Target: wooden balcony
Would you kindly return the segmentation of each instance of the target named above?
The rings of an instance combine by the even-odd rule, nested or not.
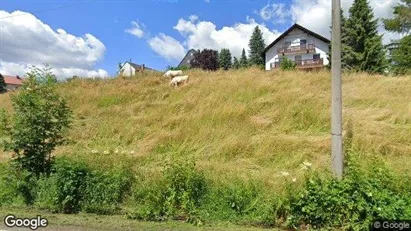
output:
[[[308,59],[304,60],[294,61],[292,62],[296,63],[296,67],[299,69],[320,68],[324,66],[324,62],[323,58],[319,58],[321,59]],[[271,63],[271,69],[279,68],[280,66],[281,61],[278,61]]]
[[[310,53],[314,53],[315,51],[315,45],[313,44],[306,44],[302,45],[292,46],[279,48],[277,51],[278,53],[286,55],[287,54],[295,54]]]

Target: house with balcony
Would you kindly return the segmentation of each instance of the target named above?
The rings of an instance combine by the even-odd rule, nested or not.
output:
[[[329,64],[327,53],[329,52],[330,46],[330,40],[298,24],[295,24],[287,30],[264,49],[265,61],[265,70],[272,70],[280,67],[280,63],[286,58],[296,63],[296,67],[299,69],[319,69]]]

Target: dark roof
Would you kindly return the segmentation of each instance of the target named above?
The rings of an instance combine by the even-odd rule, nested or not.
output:
[[[124,63],[122,67],[127,63],[129,63],[134,69],[139,70],[137,69],[142,69],[142,67],[143,65],[136,64],[128,61]],[[146,66],[143,68],[146,70],[157,71],[154,69],[150,68]]]
[[[183,62],[187,57],[190,53],[195,52],[197,51],[194,49],[190,49],[186,54],[182,60],[180,62],[178,66],[182,65]]]
[[[265,53],[272,47],[289,33],[296,28],[301,30],[312,36],[317,38],[325,42],[325,43],[329,43],[332,42],[328,39],[306,28],[296,23],[294,25],[287,30],[276,39],[269,45],[264,49],[264,53]]]

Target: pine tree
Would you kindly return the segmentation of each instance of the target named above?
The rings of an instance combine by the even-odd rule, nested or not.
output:
[[[256,26],[250,39],[249,44],[250,51],[249,52],[249,64],[252,65],[264,65],[264,53],[265,45],[262,32],[258,26]]]
[[[410,35],[411,29],[411,0],[401,0],[401,4],[394,7],[394,17],[391,19],[383,19],[385,29],[389,31],[408,34],[408,35],[398,41],[393,41],[387,46],[390,52],[391,57],[390,62],[393,70],[395,74],[402,74],[411,73],[411,39]]]
[[[341,40],[342,48],[341,59],[342,69],[344,70],[348,69],[345,63],[345,59],[348,47],[347,46],[347,38],[348,40],[347,32],[345,27],[346,19],[344,16],[344,12],[341,8]],[[332,47],[330,43],[328,56],[329,60],[329,64],[328,67],[331,67],[332,56],[331,55]],[[332,26],[330,27],[331,31],[330,33],[332,33]]]
[[[236,56],[235,58],[234,56],[233,63],[232,67],[235,69],[239,69],[240,68],[240,64]]]
[[[0,93],[5,93],[7,90],[6,86],[7,88],[7,86],[5,82],[4,78],[0,73]]]
[[[242,68],[246,68],[250,65],[249,64],[245,51],[245,49],[243,48],[240,60],[240,67]]]
[[[384,25],[386,30],[396,32],[410,34],[411,30],[411,0],[401,0],[401,3],[397,6],[394,7],[394,13],[393,11],[394,17],[391,19],[383,19]]]
[[[228,70],[232,65],[232,61],[231,53],[229,49],[222,49],[220,53],[219,54],[219,67],[225,69],[223,70]]]
[[[377,20],[374,19],[374,15],[371,8],[366,0],[355,0],[349,11],[350,12],[350,16],[345,23],[345,28],[347,37],[344,37],[344,46],[346,46],[346,54],[344,54],[345,64],[350,68],[357,71],[364,71],[372,73],[383,73],[387,66],[385,54],[385,50],[382,43],[382,36],[378,34],[377,27]]]

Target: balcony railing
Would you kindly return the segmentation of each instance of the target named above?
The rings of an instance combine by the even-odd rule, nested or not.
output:
[[[287,54],[291,54],[308,53],[315,52],[315,45],[313,44],[306,44],[302,45],[292,46],[287,47],[283,47],[278,49],[278,53]]]
[[[301,69],[308,68],[314,68],[321,67],[324,65],[324,61],[323,58],[319,58],[321,59],[307,59],[305,60],[291,61],[295,63],[297,68]],[[278,61],[271,63],[271,68],[274,69],[280,67],[281,61]]]

